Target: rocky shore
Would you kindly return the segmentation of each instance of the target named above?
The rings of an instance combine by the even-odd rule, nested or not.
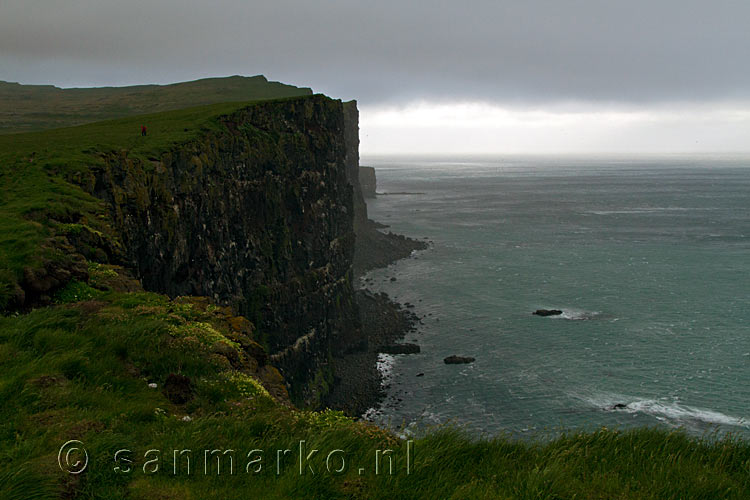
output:
[[[399,343],[407,333],[416,329],[419,318],[405,306],[392,301],[385,293],[373,293],[366,289],[358,289],[354,295],[359,312],[361,325],[358,339],[343,353],[332,360],[334,379],[331,390],[325,402],[327,406],[344,411],[348,415],[359,416],[379,403],[385,395],[381,373],[377,368],[378,355],[382,353],[399,354],[411,354],[419,352],[419,345]],[[386,226],[367,218],[367,208],[364,199],[359,188],[360,177],[351,175],[356,194],[354,203],[355,237],[353,266],[354,283],[368,271],[386,266],[398,260],[411,256],[414,251],[427,249],[427,243],[389,232],[383,232]],[[368,173],[369,193],[375,193],[375,175],[374,170]]]
[[[381,231],[389,227],[368,219],[356,232],[356,238],[353,267],[355,276],[361,276],[370,270],[387,266],[397,260],[410,256],[414,250],[422,250],[427,248],[427,243],[409,238],[399,234]]]
[[[329,407],[341,410],[352,416],[361,416],[364,412],[378,404],[385,395],[381,374],[377,368],[378,355],[395,345],[409,332],[416,329],[419,319],[415,314],[393,301],[384,293],[375,294],[365,289],[356,291],[356,299],[363,325],[364,341],[359,351],[348,353],[345,357],[333,359],[335,383],[327,401]]]

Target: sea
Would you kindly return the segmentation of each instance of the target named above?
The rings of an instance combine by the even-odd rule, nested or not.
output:
[[[423,323],[404,339],[422,346],[419,355],[380,355],[379,367],[385,375],[386,400],[365,417],[408,434],[418,434],[442,424],[456,425],[478,436],[507,435],[550,439],[562,433],[601,428],[662,427],[701,436],[750,435],[750,158],[708,155],[643,157],[363,157],[361,164],[376,167],[378,197],[367,201],[370,218],[390,226],[387,230],[432,242],[428,249],[363,277],[363,285],[411,305]],[[450,355],[475,357],[473,364],[447,365],[443,360]],[[562,315],[542,317],[531,314],[538,309],[560,309]]]

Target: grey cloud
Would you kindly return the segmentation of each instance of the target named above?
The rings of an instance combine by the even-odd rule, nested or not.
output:
[[[218,75],[262,73],[273,79],[310,87],[333,96],[359,99],[365,103],[398,102],[414,99],[478,99],[507,102],[532,103],[566,100],[632,103],[750,99],[750,3],[745,0],[644,0],[425,1],[415,2],[384,0],[377,2],[276,0],[272,2],[221,0],[210,2],[166,0],[97,1],[93,0],[0,0],[0,80],[77,85],[160,83]]]

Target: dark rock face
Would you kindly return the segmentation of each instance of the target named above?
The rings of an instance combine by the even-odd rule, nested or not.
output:
[[[420,346],[416,344],[408,343],[403,343],[401,344],[388,344],[381,347],[380,350],[381,353],[390,354],[415,354],[420,352]]]
[[[470,357],[466,357],[462,356],[452,355],[444,359],[444,364],[466,364],[474,362],[476,358]]]
[[[358,234],[368,224],[367,207],[363,195],[360,182],[359,152],[358,148],[359,144],[359,131],[358,118],[359,116],[356,101],[351,101],[343,104],[344,118],[344,131],[346,175],[348,180],[352,187],[352,198],[354,214],[354,231]]]
[[[301,406],[318,406],[333,377],[328,358],[359,339],[359,321],[352,285],[351,267],[354,253],[354,193],[349,174],[354,138],[346,136],[346,116],[357,111],[321,95],[253,105],[222,118],[223,127],[189,143],[180,145],[149,162],[129,158],[126,151],[107,156],[105,167],[93,167],[91,177],[80,181],[92,194],[108,202],[113,222],[122,240],[128,266],[135,270],[146,289],[169,294],[207,296],[220,305],[230,305],[256,325],[256,339],[270,352],[269,363],[280,368],[290,389],[293,402]]]
[[[544,316],[542,317],[561,315],[563,311],[554,309],[552,310],[543,309],[539,309],[532,313],[533,315]]]
[[[376,188],[377,186],[375,169],[373,167],[361,166],[359,168],[359,180],[363,197],[366,198],[375,198],[376,194]]]

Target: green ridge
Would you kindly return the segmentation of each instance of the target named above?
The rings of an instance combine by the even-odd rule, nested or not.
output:
[[[219,117],[250,105],[254,102],[236,102],[211,105],[100,122],[73,127],[30,133],[0,135],[0,309],[6,305],[25,266],[37,266],[41,258],[57,258],[46,254],[41,242],[53,235],[59,227],[51,220],[83,219],[92,229],[107,233],[105,210],[103,204],[67,180],[85,172],[90,166],[103,164],[102,155],[127,149],[129,158],[145,160],[158,159],[162,153],[179,144],[187,142],[205,133],[222,127]],[[148,132],[145,137],[141,136],[140,125],[147,125]]]
[[[223,78],[210,78],[168,85],[145,85],[125,87],[81,88],[62,89],[48,85],[24,85],[0,81],[0,134],[30,131],[64,127],[128,116],[165,111],[216,103],[249,101],[308,95],[313,94],[309,88],[301,88],[276,82],[270,82],[262,75],[250,77],[235,76]]]

